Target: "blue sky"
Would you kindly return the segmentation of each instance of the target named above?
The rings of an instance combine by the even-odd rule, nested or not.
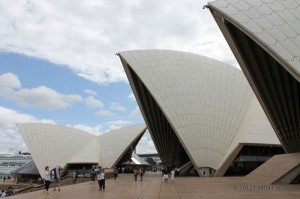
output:
[[[40,120],[43,122],[47,122],[70,126],[91,132],[95,134],[101,134],[120,127],[144,122],[132,92],[130,85],[126,82],[116,82],[108,84],[100,85],[79,76],[66,67],[62,65],[53,64],[46,60],[13,53],[0,52],[0,86],[2,89],[0,96],[0,104],[7,109],[14,110],[21,114],[25,114],[29,116],[34,116],[33,122]],[[46,99],[40,96],[41,91],[44,95],[54,92],[51,98]],[[17,148],[13,143],[2,144],[5,147],[9,146]],[[149,141],[151,146],[149,133],[142,139]],[[144,152],[156,152],[153,146]],[[66,100],[67,96],[72,96],[76,99],[70,101]],[[65,105],[61,105],[60,101],[67,101]],[[19,86],[15,86],[15,81],[19,82]],[[26,90],[26,94],[20,95]],[[24,146],[20,149],[27,149]],[[60,98],[59,95],[65,95]],[[4,138],[7,136],[0,136]],[[6,92],[2,91],[10,90]]]
[[[46,102],[40,105],[32,103],[17,105],[18,111],[28,113],[42,119],[46,114],[47,118],[62,124],[76,125],[84,121],[84,125],[94,126],[100,123],[104,125],[102,131],[106,131],[110,128],[108,126],[110,121],[114,120],[138,122],[143,122],[140,114],[136,116],[132,115],[137,106],[136,101],[129,97],[132,93],[131,88],[128,83],[122,82],[112,83],[108,85],[99,85],[78,76],[65,67],[54,64],[44,60],[11,53],[0,53],[0,71],[2,76],[10,73],[14,74],[21,84],[20,88],[14,89],[16,93],[24,89],[36,89],[43,86],[60,94],[69,95],[76,95],[79,99],[64,108],[54,104],[51,106]],[[1,104],[12,109],[16,107],[16,101],[3,96],[0,100]],[[94,105],[87,105],[88,98],[96,100]]]
[[[212,16],[209,10],[201,8],[207,4],[207,0],[151,0],[122,0],[118,1],[102,0],[74,0],[70,1],[52,0],[1,0],[0,5],[0,139],[0,151],[4,148],[17,148],[26,151],[26,146],[20,134],[16,128],[16,123],[29,122],[45,122],[66,125],[96,134],[104,133],[110,130],[142,122],[143,120],[120,61],[116,54],[123,51],[145,49],[164,49],[188,52],[210,57],[237,66],[235,59]],[[137,150],[142,153],[155,152],[154,146],[149,134],[142,138]]]

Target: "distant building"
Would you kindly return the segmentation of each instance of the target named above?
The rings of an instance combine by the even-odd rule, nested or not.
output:
[[[56,164],[62,166],[60,167],[81,169],[84,167],[78,167],[85,165],[99,165],[105,168],[112,168],[118,164],[130,159],[134,148],[146,130],[145,124],[140,124],[122,128],[97,136],[81,130],[69,127],[59,125],[40,123],[23,123],[17,125],[26,144],[30,152],[40,174],[43,176],[45,167],[46,166],[54,167]]]

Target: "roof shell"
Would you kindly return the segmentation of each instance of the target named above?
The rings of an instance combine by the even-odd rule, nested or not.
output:
[[[146,130],[146,125],[144,124],[133,125],[128,127],[124,127],[98,136],[89,133],[75,128],[52,124],[38,123],[21,123],[17,125],[38,169],[38,170],[42,177],[44,174],[44,168],[47,166],[54,167],[57,165],[63,167],[68,163],[95,163],[103,166],[109,168],[116,164],[117,162],[128,149],[131,144],[141,137]]]
[[[292,0],[271,0],[263,1],[259,0],[243,1],[221,0],[216,0],[218,1],[209,2],[209,6],[212,7],[225,15],[227,19],[241,29],[250,37],[254,40],[264,49],[271,54],[280,63],[300,82],[300,5],[300,1]]]
[[[119,53],[122,61],[125,68],[130,67],[137,75],[149,91],[173,128],[178,138],[184,146],[196,168],[205,167],[210,167],[217,170],[228,154],[230,154],[229,149],[234,149],[231,146],[243,122],[244,117],[249,110],[252,99],[255,97],[242,72],[238,69],[222,62],[198,55],[174,51],[160,50],[139,50]],[[265,117],[266,127],[266,134],[270,133],[277,145],[279,142]],[[143,115],[146,121],[147,116]]]

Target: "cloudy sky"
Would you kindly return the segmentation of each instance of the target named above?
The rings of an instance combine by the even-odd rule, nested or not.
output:
[[[235,59],[208,9],[201,9],[207,4],[208,0],[120,0],[116,1],[104,0],[74,0],[70,1],[52,0],[0,0],[0,150],[12,148],[26,151],[27,149],[15,123],[32,122],[43,122],[66,125],[85,130],[94,134],[101,134],[120,127],[144,122],[127,79],[121,63],[116,53],[124,51],[142,49],[165,49],[189,52],[207,56],[237,66]],[[142,139],[137,149],[137,153],[146,153],[155,152],[154,145],[148,133]]]

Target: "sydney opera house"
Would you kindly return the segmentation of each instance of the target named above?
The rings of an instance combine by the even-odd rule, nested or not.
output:
[[[290,157],[294,160],[293,168],[288,166],[280,170],[285,176],[289,171],[296,171],[288,177],[290,181],[299,178],[300,124],[300,16],[299,8],[300,3],[294,0],[284,1],[240,1],[219,0],[211,2],[207,5],[234,54],[242,70],[216,60],[191,53],[163,50],[142,50],[119,52],[119,56],[146,124],[117,130],[99,136],[95,136],[79,130],[54,125],[38,124],[18,124],[20,131],[40,171],[48,164],[54,165],[58,164],[63,165],[81,162],[102,164],[108,167],[113,167],[130,154],[145,130],[149,131],[164,167],[179,167],[182,175],[189,174],[193,169],[198,176],[219,176],[247,174],[274,155],[286,153],[299,153],[296,157],[291,154],[279,161],[287,161],[287,166]]]
[[[196,169],[199,176],[223,176],[231,165],[235,170],[258,166],[260,158],[266,158],[279,153],[283,153],[276,135],[241,70],[221,62],[203,56],[187,53],[162,50],[139,50],[119,53],[120,58],[150,133],[164,166],[179,167],[187,172],[192,168]]]
[[[250,84],[266,113],[280,141],[288,153],[300,152],[300,47],[300,22],[299,1],[292,0],[288,1],[267,1],[265,2],[257,0],[249,1],[238,1],[234,2],[225,0],[221,0],[209,3],[209,8],[233,52]]]
[[[77,164],[96,164],[111,168],[129,159],[133,150],[143,134],[148,128],[164,167],[176,167],[181,169],[181,175],[189,175],[192,171],[198,176],[245,175],[274,155],[284,153],[279,141],[251,88],[241,70],[216,60],[198,55],[181,52],[162,50],[140,50],[136,51],[122,52],[119,55],[143,116],[146,124],[138,125],[117,130],[98,136],[73,128],[50,124],[17,124],[40,173],[46,165],[59,165],[69,168]]]
[[[17,125],[38,169],[39,172],[43,177],[45,165],[52,167],[58,165],[66,169],[71,168],[82,169],[82,167],[76,168],[80,165],[100,165],[105,168],[111,168],[130,159],[134,148],[135,148],[142,136],[146,130],[145,124],[140,124],[126,127],[111,131],[107,133],[97,136],[81,130],[69,127],[59,125],[40,123],[23,123]]]

